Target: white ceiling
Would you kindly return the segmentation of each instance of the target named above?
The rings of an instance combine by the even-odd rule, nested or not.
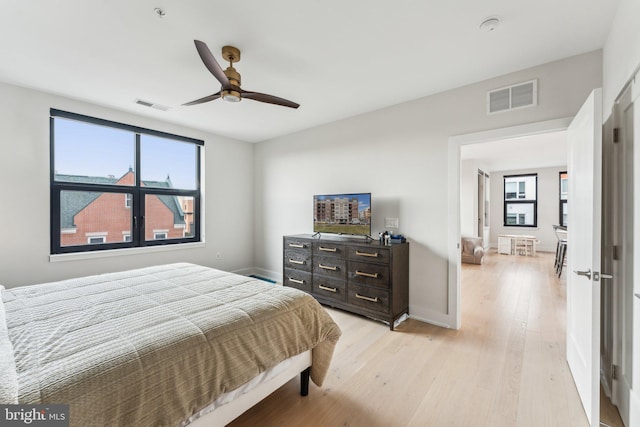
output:
[[[567,166],[567,145],[566,130],[548,133],[505,139],[484,143],[465,145],[461,147],[461,160],[473,159],[477,161],[480,168],[487,172],[516,170],[562,166]]]
[[[395,0],[272,0],[268,1],[162,0],[3,0],[0,18],[0,81],[59,94],[251,142],[260,141],[381,108],[547,62],[602,48],[619,0],[545,0],[525,1],[503,0]],[[219,49],[230,43],[242,50],[242,58],[235,68],[241,73],[243,89],[273,94],[302,104],[298,110],[245,100],[235,105],[219,100],[197,106],[181,107],[183,103],[217,92],[220,86],[203,65],[193,45],[194,38],[206,42],[224,69]],[[494,32],[481,32],[478,26],[484,18],[497,15],[502,21]],[[172,108],[164,112],[134,104],[136,97]],[[162,7],[167,15],[160,19],[154,12],[154,8]]]

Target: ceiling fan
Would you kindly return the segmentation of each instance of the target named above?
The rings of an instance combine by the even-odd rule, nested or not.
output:
[[[206,67],[222,85],[220,91],[214,94],[183,104],[185,106],[195,105],[215,100],[221,98],[230,102],[238,102],[245,98],[267,103],[289,107],[294,109],[299,107],[299,104],[276,96],[255,92],[248,91],[241,89],[241,75],[234,69],[233,64],[240,61],[240,50],[232,46],[224,46],[222,49],[222,57],[231,64],[224,70],[222,69],[205,43],[199,40],[194,40],[197,50],[203,62]]]

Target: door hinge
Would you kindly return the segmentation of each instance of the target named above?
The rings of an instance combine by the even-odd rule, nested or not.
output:
[[[618,379],[617,374],[618,376],[618,370],[617,365],[613,364],[611,366],[611,376],[612,380],[616,380]]]
[[[613,141],[614,143],[618,143],[619,141],[620,135],[619,137],[620,131],[619,133],[620,129],[618,128],[614,128],[613,131]]]
[[[619,260],[619,247],[616,245],[615,244],[612,248],[612,259],[615,260]]]

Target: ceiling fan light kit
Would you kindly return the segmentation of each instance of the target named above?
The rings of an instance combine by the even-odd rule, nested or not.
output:
[[[221,91],[221,98],[228,102],[240,102],[241,100],[241,96],[240,92],[233,90],[225,90]]]
[[[250,99],[261,102],[284,106],[295,109],[299,107],[297,103],[271,95],[256,92],[246,91],[241,88],[241,75],[233,66],[234,63],[239,62],[241,57],[240,50],[232,46],[224,46],[222,49],[222,57],[230,63],[226,70],[223,70],[205,43],[198,40],[194,40],[197,50],[205,66],[221,84],[221,88],[219,92],[182,105],[188,106],[195,105],[211,101],[220,98],[229,102],[240,102],[243,98]]]

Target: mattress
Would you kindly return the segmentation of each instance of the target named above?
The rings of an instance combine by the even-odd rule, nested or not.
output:
[[[310,296],[297,290],[193,264],[177,263],[25,287],[2,290],[2,311],[0,318],[0,354],[11,352],[14,357],[1,365],[0,401],[4,403],[69,403],[71,425],[101,425],[174,426],[201,410],[225,393],[234,390],[286,359],[312,349],[311,379],[319,386],[324,380],[340,330],[323,308]]]

